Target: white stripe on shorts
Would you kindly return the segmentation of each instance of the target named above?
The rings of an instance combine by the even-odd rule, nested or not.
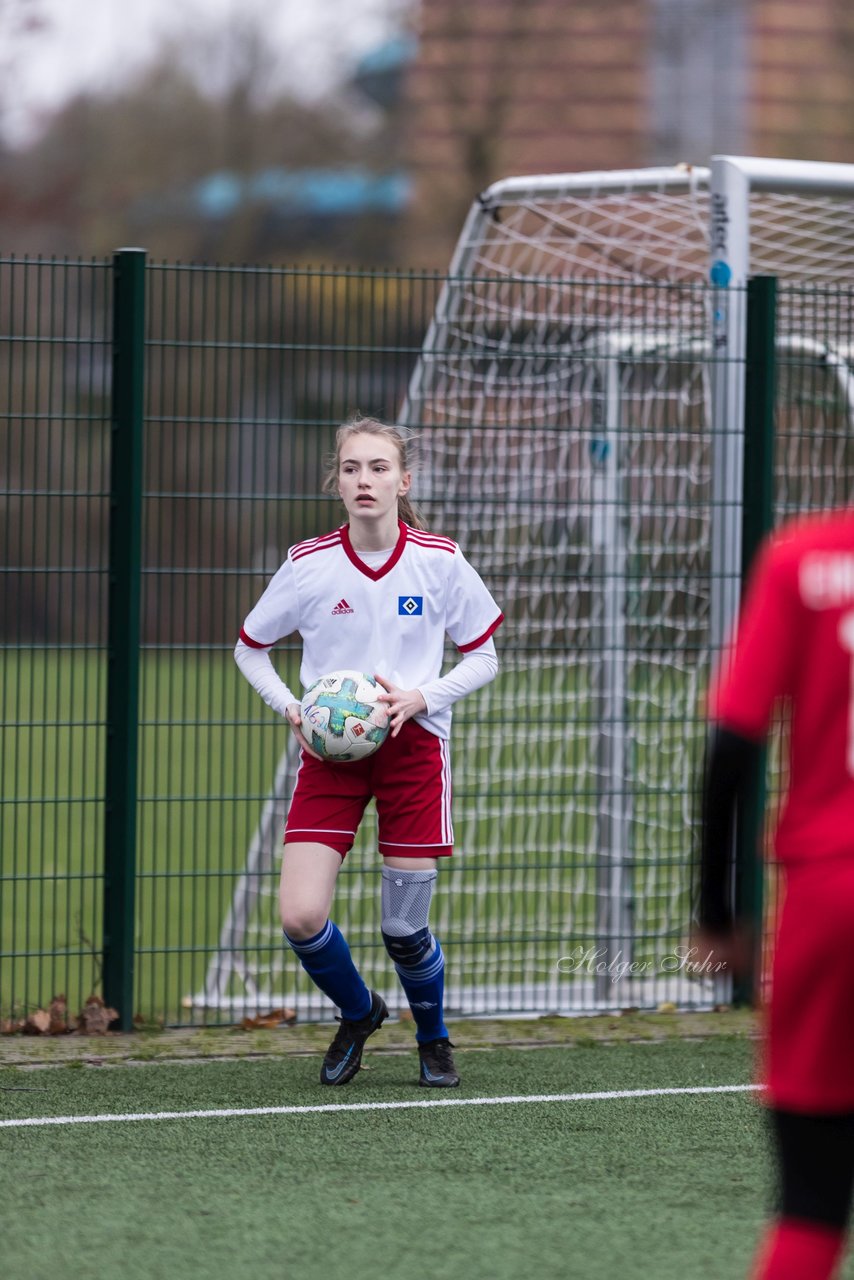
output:
[[[454,835],[452,821],[452,794],[450,748],[448,740],[440,739],[440,748],[442,760],[442,832],[444,843],[451,846],[454,841]]]
[[[308,828],[286,827],[285,834],[301,833],[334,835],[342,835],[355,837],[356,831],[345,829],[321,828]]]

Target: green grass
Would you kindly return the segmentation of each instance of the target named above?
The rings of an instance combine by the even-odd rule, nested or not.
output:
[[[319,1280],[343,1268],[352,1280],[402,1280],[425,1270],[489,1280],[531,1275],[592,1280],[735,1280],[745,1275],[770,1197],[770,1172],[762,1110],[751,1094],[686,1096],[384,1112],[376,1111],[0,1130],[0,1193],[4,1206],[3,1274],[6,1280],[98,1280],[225,1276],[232,1280],[290,1275]],[[407,1053],[369,1052],[366,1070],[345,1091],[323,1091],[316,1083],[316,1056],[215,1062],[0,1071],[2,1116],[66,1115],[425,1099],[414,1085],[415,1054]],[[740,1037],[721,1040],[459,1052],[465,1097],[731,1084],[750,1080],[751,1047]]]
[[[433,922],[464,981],[528,982],[542,980],[573,947],[596,937],[595,791],[588,761],[597,732],[591,697],[579,668],[553,666],[519,671],[508,661],[498,681],[459,708],[455,741],[455,816],[460,857],[444,870]],[[287,733],[238,673],[229,652],[147,651],[142,659],[139,764],[136,1009],[147,1019],[181,1020],[181,997],[200,989]],[[4,953],[0,958],[0,1014],[28,1011],[62,990],[74,1010],[99,986],[104,814],[105,658],[99,651],[22,651],[0,650],[0,678],[5,724],[0,751],[0,920]],[[663,951],[682,933],[686,904],[688,841],[682,797],[662,783],[686,748],[683,728],[675,722],[658,724],[654,747],[647,745],[651,725],[641,726],[634,820],[637,889],[635,927],[644,952]],[[392,977],[378,939],[378,882],[373,823],[368,820],[343,873],[335,911],[372,979]],[[248,959],[263,970],[282,959],[275,917],[275,870],[264,876],[265,896]],[[666,693],[681,717],[689,694],[683,678],[672,675]],[[659,691],[661,672],[637,676],[641,692]],[[289,683],[298,683],[294,655],[285,655]],[[285,991],[294,990],[291,965]]]

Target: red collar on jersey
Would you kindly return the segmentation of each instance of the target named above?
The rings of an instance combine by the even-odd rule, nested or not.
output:
[[[378,569],[372,569],[359,557],[358,553],[354,550],[350,539],[349,526],[345,524],[341,529],[341,539],[343,548],[347,556],[357,569],[371,579],[376,581],[382,578],[390,572],[401,558],[407,539],[407,525],[402,521],[398,519],[399,536],[396,544],[391,554],[385,563]]]

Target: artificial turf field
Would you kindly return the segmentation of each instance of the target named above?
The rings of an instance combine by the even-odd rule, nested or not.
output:
[[[745,1085],[750,1082],[753,1046],[744,1035],[709,1039],[608,1043],[582,1039],[566,1045],[458,1049],[464,1085],[453,1093],[418,1089],[414,1051],[382,1051],[378,1036],[366,1053],[366,1069],[344,1090],[323,1089],[317,1084],[318,1056],[292,1049],[251,1057],[90,1065],[78,1056],[60,1067],[0,1067],[0,1200],[3,1223],[0,1270],[5,1280],[132,1280],[300,1276],[312,1280],[340,1274],[356,1280],[441,1274],[475,1280],[521,1276],[662,1280],[725,1280],[744,1276],[771,1195],[771,1175],[761,1107],[752,1091],[473,1104],[472,1099]],[[10,1127],[15,1119],[266,1108],[295,1108],[286,1114],[206,1116]],[[430,1104],[391,1109],[389,1103]]]

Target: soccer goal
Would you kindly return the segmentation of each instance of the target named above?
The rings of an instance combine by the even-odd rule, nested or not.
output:
[[[751,275],[774,274],[781,282],[777,345],[783,359],[778,420],[777,505],[782,512],[847,499],[853,406],[850,319],[807,333],[797,286],[837,289],[854,283],[854,166],[721,156],[704,169],[686,167],[517,178],[497,183],[475,201],[463,230],[398,418],[417,436],[419,502],[431,526],[458,539],[507,612],[500,680],[459,706],[455,723],[456,822],[462,835],[461,855],[442,878],[435,923],[451,959],[450,1014],[569,1013],[671,1002],[684,1007],[706,1007],[724,994],[715,978],[693,966],[680,950],[690,913],[692,804],[703,742],[702,698],[710,662],[734,617],[740,586],[746,282]],[[294,989],[296,964],[250,972],[247,943],[274,872],[294,760],[283,758],[203,990],[186,1001],[195,1006],[249,1010],[312,999]],[[358,958],[372,984],[399,1003],[393,975],[366,922]]]

